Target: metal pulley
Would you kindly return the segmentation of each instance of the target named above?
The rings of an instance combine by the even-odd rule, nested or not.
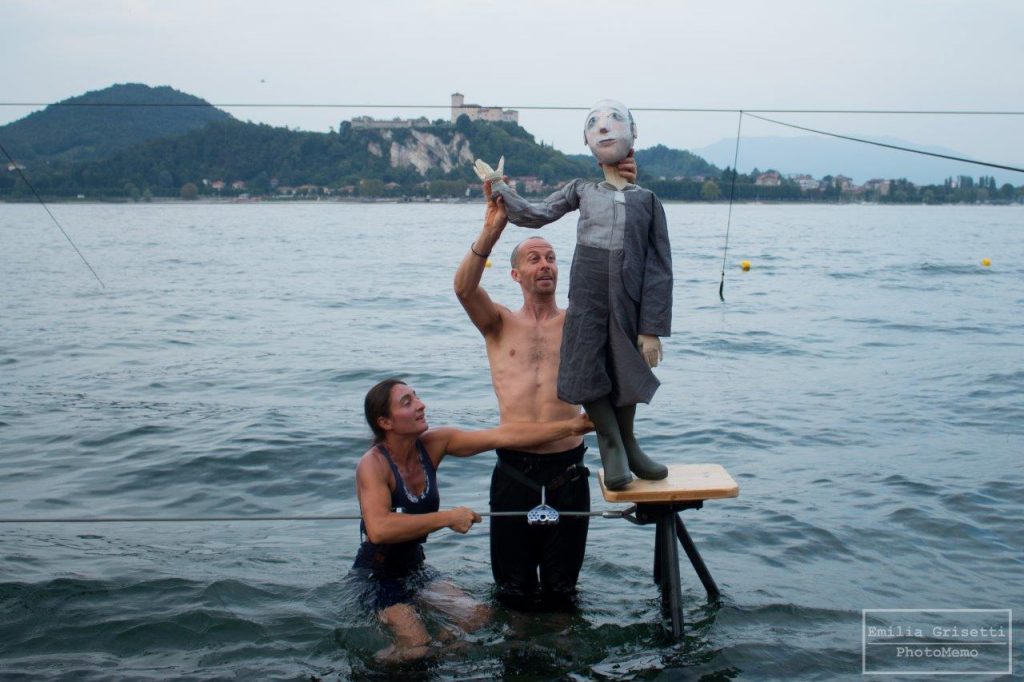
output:
[[[529,525],[555,525],[559,523],[559,512],[552,507],[546,504],[545,497],[545,487],[541,487],[541,504],[535,507],[527,512],[527,521]]]

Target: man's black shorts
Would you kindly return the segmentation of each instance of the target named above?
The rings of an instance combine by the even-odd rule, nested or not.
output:
[[[558,525],[530,526],[524,516],[490,518],[490,546],[492,571],[500,599],[510,605],[521,608],[561,608],[572,603],[585,552],[589,517],[561,517]],[[587,471],[582,463],[586,446],[582,445],[561,453],[542,455],[502,449],[496,450],[499,461],[492,475],[490,494],[491,511],[528,511],[541,503],[540,486],[547,485],[545,503],[559,511],[590,511],[590,495]],[[521,480],[525,476],[533,485]]]

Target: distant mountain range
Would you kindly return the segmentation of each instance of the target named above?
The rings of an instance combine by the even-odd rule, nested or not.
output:
[[[821,136],[801,136],[797,137],[741,137],[738,164],[740,172],[746,173],[756,168],[762,171],[772,169],[784,174],[808,174],[818,178],[828,175],[846,175],[860,185],[873,178],[886,179],[905,178],[917,184],[940,184],[948,177],[988,175],[1005,176],[1007,181],[1015,180],[1008,174],[978,166]],[[692,151],[697,155],[722,168],[733,165],[736,141],[734,137]],[[897,138],[872,138],[883,143],[964,158],[968,156],[948,148],[933,146],[923,147]]]

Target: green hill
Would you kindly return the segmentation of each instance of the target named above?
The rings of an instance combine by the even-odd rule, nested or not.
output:
[[[463,115],[454,125],[442,120],[415,127],[376,128],[342,121],[336,132],[316,133],[239,121],[199,98],[169,88],[127,83],[74,97],[0,128],[0,141],[24,168],[30,184],[45,197],[136,198],[150,196],[192,196],[344,194],[366,196],[463,196],[479,183],[471,167],[477,157],[493,165],[505,155],[507,172],[515,180],[535,179],[528,186],[543,192],[573,177],[600,177],[599,169],[590,155],[570,156],[537,142],[531,134],[515,123],[471,121]],[[682,175],[718,175],[718,170],[692,154],[660,146],[636,152],[642,181]],[[15,172],[0,173],[0,196],[21,200],[31,196],[27,185]]]
[[[693,153],[669,148],[663,145],[657,145],[648,149],[638,150],[635,154],[642,178],[672,179],[679,177],[692,177],[696,176],[717,177],[721,175],[721,170]]]
[[[321,133],[298,131],[230,119],[209,124],[174,137],[163,137],[119,151],[108,158],[72,164],[28,165],[27,173],[34,187],[44,195],[54,197],[78,195],[114,197],[135,196],[147,190],[155,196],[176,196],[186,182],[196,185],[200,194],[272,193],[279,187],[299,187],[308,185],[370,195],[464,194],[466,186],[479,184],[471,166],[475,158],[484,158],[493,164],[504,154],[509,161],[506,168],[517,177],[535,175],[550,183],[584,174],[596,175],[592,162],[580,163],[551,148],[536,144],[532,135],[515,124],[464,120],[453,126],[441,121],[420,128],[362,129],[343,121],[337,132]],[[0,178],[0,194],[19,196],[24,193],[13,177]],[[230,186],[239,181],[245,185],[234,190]],[[433,189],[422,183],[434,181]],[[219,181],[227,186],[214,188]]]
[[[79,162],[105,159],[118,152],[157,138],[173,137],[204,126],[211,122],[229,120],[233,117],[201,99],[166,86],[152,87],[141,84],[120,84],[67,99],[0,128],[0,141],[13,157],[31,169],[35,163],[50,161]]]

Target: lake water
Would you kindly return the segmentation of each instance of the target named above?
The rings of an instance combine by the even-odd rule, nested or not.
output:
[[[716,462],[740,483],[740,495],[682,515],[724,596],[711,605],[684,557],[682,566],[686,631],[678,643],[666,633],[651,572],[654,529],[608,518],[592,520],[578,615],[530,618],[496,608],[495,623],[430,661],[395,672],[373,662],[388,638],[347,599],[342,583],[360,539],[355,521],[0,525],[0,671],[6,679],[394,678],[398,674],[427,679],[860,679],[863,609],[1013,609],[1017,627],[1024,602],[1024,314],[1024,210],[1018,207],[735,206],[723,305],[718,298],[726,206],[667,205],[676,272],[674,323],[653,404],[639,407],[637,431],[649,453],[662,462]],[[452,273],[482,223],[482,204],[55,205],[50,207],[107,285],[101,288],[39,205],[0,205],[0,517],[354,515],[354,464],[369,444],[361,406],[366,389],[384,376],[403,375],[426,401],[430,423],[479,428],[495,424],[497,414],[481,339],[451,293]],[[428,561],[480,600],[492,601],[486,521],[466,535],[437,532],[426,545]],[[486,509],[492,453],[441,467],[442,505]],[[510,225],[483,280],[493,298],[513,305],[520,299],[506,264],[511,246],[530,232]],[[560,299],[564,305],[575,225],[571,217],[543,230],[563,258]],[[589,435],[588,465],[597,470],[596,444]],[[595,509],[609,508],[590,479]]]

